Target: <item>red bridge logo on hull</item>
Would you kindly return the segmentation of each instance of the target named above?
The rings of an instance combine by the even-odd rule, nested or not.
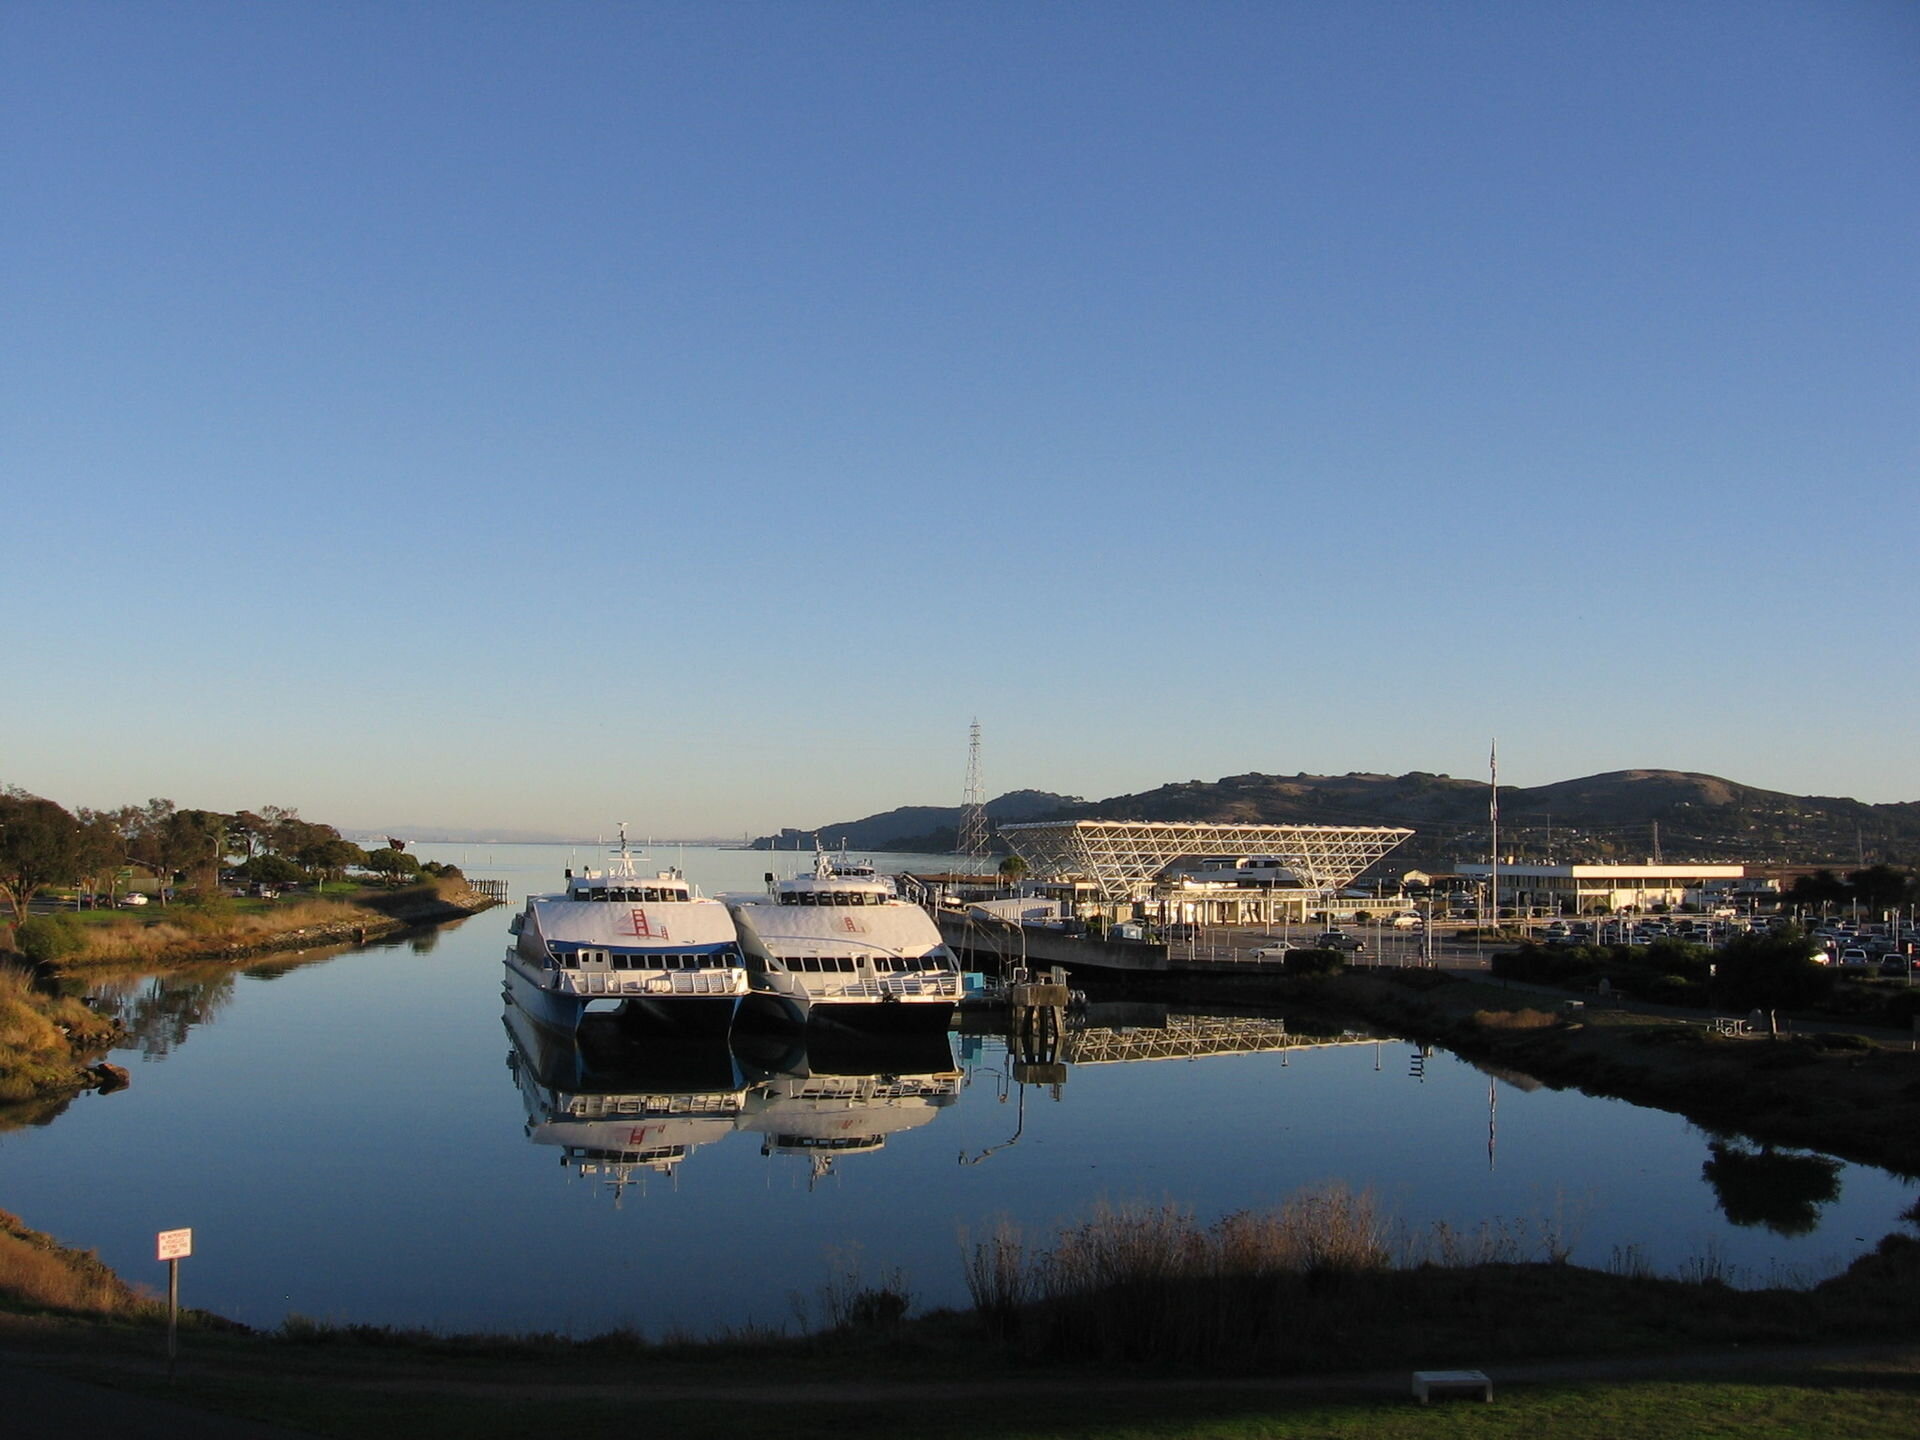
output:
[[[634,906],[629,913],[629,929],[623,933],[638,938],[648,938],[666,940],[670,938],[667,928],[664,924],[656,926],[651,923],[644,908]]]

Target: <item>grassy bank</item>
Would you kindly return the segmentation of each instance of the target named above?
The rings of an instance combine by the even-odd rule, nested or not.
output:
[[[0,960],[0,1106],[22,1102],[52,1094],[65,1093],[92,1083],[84,1068],[84,1060],[105,1050],[116,1034],[116,1027],[77,1000],[44,992],[34,984],[32,974],[26,968]]]
[[[362,941],[408,927],[445,922],[488,908],[493,902],[469,889],[461,879],[430,880],[401,889],[368,888],[331,899],[284,900],[270,904],[219,897],[182,901],[150,913],[99,912],[70,915],[72,944],[53,964],[62,971],[95,967],[164,966],[211,960],[233,960],[283,950]]]

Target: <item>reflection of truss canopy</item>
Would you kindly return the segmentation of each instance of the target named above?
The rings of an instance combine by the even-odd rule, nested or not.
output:
[[[1215,1055],[1258,1053],[1316,1047],[1375,1043],[1372,1037],[1350,1035],[1334,1039],[1290,1035],[1283,1020],[1194,1016],[1170,1016],[1164,1028],[1120,1030],[1101,1028],[1071,1029],[1065,1034],[1061,1058],[1074,1065],[1162,1059],[1190,1059]]]
[[[1094,884],[1105,901],[1141,900],[1151,893],[1156,877],[1174,862],[1199,857],[1273,856],[1311,889],[1338,890],[1413,834],[1411,829],[1331,826],[1092,821],[1003,824],[998,830],[1038,879],[1084,878]]]

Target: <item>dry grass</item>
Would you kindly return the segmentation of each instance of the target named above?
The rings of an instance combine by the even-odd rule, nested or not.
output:
[[[1559,1023],[1560,1017],[1554,1014],[1533,1009],[1507,1010],[1483,1010],[1474,1011],[1471,1018],[1473,1024],[1482,1029],[1491,1030],[1534,1030],[1548,1028]]]
[[[85,949],[66,963],[78,965],[163,963],[204,953],[210,943],[249,948],[294,931],[368,923],[367,913],[352,904],[314,899],[260,913],[229,913],[180,907],[164,918],[145,922],[126,916],[87,931]]]
[[[964,1247],[973,1312],[989,1333],[1025,1359],[1267,1372],[1397,1362],[1408,1355],[1551,1353],[1560,1344],[1599,1348],[1816,1331],[1865,1315],[1868,1330],[1879,1326],[1892,1290],[1857,1265],[1848,1286],[1812,1301],[1803,1290],[1755,1300],[1722,1287],[1667,1281],[1659,1298],[1629,1287],[1619,1269],[1610,1275],[1569,1265],[1571,1220],[1559,1212],[1539,1220],[1492,1219],[1465,1230],[1439,1223],[1414,1231],[1388,1217],[1371,1194],[1334,1185],[1302,1191],[1271,1210],[1238,1212],[1204,1226],[1178,1207],[1104,1209],[1036,1244],[1011,1223]],[[1912,1253],[1896,1246],[1883,1268],[1912,1280]]]
[[[0,961],[0,1104],[32,1098],[78,1073],[80,1053],[105,1047],[113,1034],[113,1023],[99,1016],[77,1000],[36,990],[28,970]]]
[[[0,1304],[12,1309],[59,1312],[125,1320],[151,1320],[164,1314],[164,1307],[154,1298],[129,1287],[91,1251],[77,1251],[61,1246],[50,1237],[26,1227],[14,1216],[0,1210]]]

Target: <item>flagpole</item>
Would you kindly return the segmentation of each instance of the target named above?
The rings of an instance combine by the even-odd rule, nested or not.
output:
[[[1498,881],[1499,859],[1498,829],[1499,813],[1497,783],[1497,737],[1490,742],[1489,766],[1490,770],[1490,810],[1491,832],[1490,875],[1490,904],[1493,920],[1493,927],[1496,937],[1499,929],[1498,900]]]

